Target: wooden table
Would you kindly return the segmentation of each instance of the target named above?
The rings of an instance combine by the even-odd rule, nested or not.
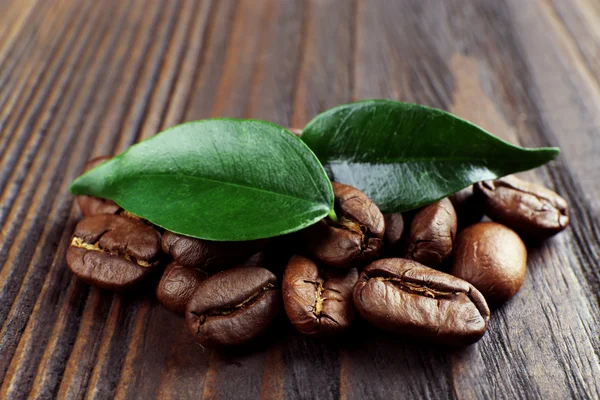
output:
[[[103,1],[0,0],[0,398],[220,398],[224,399],[335,398],[355,399],[390,398],[531,399],[600,398],[600,227],[600,3],[593,0],[325,0]],[[492,316],[488,333],[478,344],[459,351],[415,344],[362,326],[337,341],[321,342],[301,336],[286,326],[255,349],[241,354],[217,354],[194,344],[181,319],[162,308],[154,298],[115,295],[88,286],[75,279],[65,265],[65,251],[79,214],[67,187],[93,155],[118,154],[132,144],[178,122],[218,116],[259,118],[298,128],[322,110],[354,99],[392,98],[446,109],[474,122],[508,140],[526,146],[560,146],[563,152],[556,162],[527,175],[557,190],[571,203],[572,227],[530,252],[528,277],[518,296]]]

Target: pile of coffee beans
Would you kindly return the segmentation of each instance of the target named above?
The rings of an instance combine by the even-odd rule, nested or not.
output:
[[[125,211],[112,201],[80,195],[77,200],[84,218],[76,226],[67,255],[67,264],[75,275],[89,284],[108,290],[134,293],[144,286],[153,285],[158,299],[166,308],[185,317],[188,328],[200,344],[209,347],[235,346],[249,342],[266,332],[284,310],[291,324],[302,334],[322,337],[342,334],[358,317],[381,329],[442,344],[461,346],[476,342],[486,333],[491,308],[501,306],[518,292],[526,276],[527,249],[523,241],[544,239],[565,229],[569,223],[568,208],[564,199],[545,187],[510,176],[498,180],[482,182],[421,209],[409,213],[384,215],[364,193],[350,186],[333,182],[337,222],[327,218],[302,231],[277,238],[240,242],[215,242],[188,237],[163,230]],[[88,164],[88,169],[107,159],[99,157]],[[484,214],[494,221],[480,222]]]

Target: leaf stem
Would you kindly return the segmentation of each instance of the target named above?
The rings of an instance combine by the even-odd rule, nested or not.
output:
[[[329,210],[328,216],[333,222],[337,222],[338,220],[337,216],[333,208]]]

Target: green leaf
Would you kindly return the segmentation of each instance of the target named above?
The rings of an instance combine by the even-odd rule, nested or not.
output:
[[[384,212],[397,212],[409,210],[434,202],[478,181],[492,179],[539,166],[555,158],[559,153],[559,148],[546,148],[528,149],[512,145],[468,122],[443,111],[423,106],[386,100],[367,100],[339,106],[320,114],[305,127],[301,137],[331,173],[333,180],[357,187],[373,199]]]
[[[254,120],[214,119],[187,123],[173,127],[130,148],[122,154],[77,178],[70,187],[74,195],[89,195],[113,200],[126,210],[170,231],[198,238],[220,241],[241,241],[275,236],[295,231],[308,226],[333,212],[333,191],[321,164],[309,148],[298,138],[280,126],[266,122]]]

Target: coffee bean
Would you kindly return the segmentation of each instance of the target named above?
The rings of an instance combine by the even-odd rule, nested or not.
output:
[[[458,278],[427,267],[411,260],[392,258],[375,261],[363,270],[354,289],[353,297],[355,305],[361,316],[376,326],[394,332],[431,340],[438,343],[453,345],[468,345],[480,339],[486,331],[490,313],[484,298],[479,291],[470,284]]]
[[[325,265],[340,268],[350,268],[366,264],[380,255],[383,245],[383,237],[385,229],[384,218],[378,207],[362,192],[350,186],[332,182],[335,199],[335,210],[339,221],[334,222],[327,218],[300,232],[298,240],[304,244],[305,250],[317,260]]]
[[[204,269],[208,271],[218,270],[223,267],[230,267],[240,262],[267,247],[268,241],[267,239],[237,242],[220,242],[198,239],[181,235],[167,231],[163,235],[162,244],[162,248],[164,252],[172,256],[175,261],[179,264],[186,267],[194,267]]]
[[[111,200],[97,198],[97,197],[81,195],[76,197],[77,202],[83,216],[86,217],[101,214],[116,214],[122,211],[121,207],[119,206]],[[100,156],[89,161],[86,165],[84,171],[86,172],[95,167],[110,159],[110,157],[104,156]]]
[[[475,191],[482,199],[484,206],[485,213],[492,219],[503,224],[528,237],[542,239],[553,235],[565,229],[569,224],[569,215],[567,202],[561,196],[539,184],[523,180],[514,176],[508,176],[497,180],[481,182],[475,185]]]
[[[453,266],[449,272],[454,275],[469,282],[481,292],[490,306],[496,307],[507,301],[515,295],[523,283],[526,273],[527,251],[523,242],[515,232],[505,226],[492,222],[481,222],[467,228],[458,235],[456,242]]]
[[[457,217],[454,209],[449,199],[445,198],[422,209],[416,213],[411,224],[410,235],[408,242],[407,258],[411,259],[428,266],[434,268],[439,266],[451,255],[457,228]]]
[[[207,274],[201,270],[196,268],[183,267],[175,262],[171,262],[167,267],[162,276],[156,290],[156,295],[159,301],[168,309],[176,313],[183,315],[185,314],[186,306],[199,283],[207,278]]]
[[[238,266],[245,267],[264,267],[266,262],[266,255],[265,251],[261,251],[249,257],[245,260],[241,262]]]
[[[404,231],[404,219],[401,213],[385,214],[384,216],[385,226],[385,232],[384,237],[386,246],[390,253],[395,254],[400,252],[401,250]]]
[[[186,308],[186,320],[189,328],[199,343],[208,347],[232,346],[245,343],[257,337],[265,332],[280,310],[280,292],[277,288],[276,278],[268,269],[253,267],[243,267],[230,269],[218,273],[199,283]]]
[[[115,291],[122,291],[132,288],[147,276],[159,263],[161,254],[160,247],[161,238],[159,233],[151,227],[137,220],[117,215],[105,214],[101,214],[84,218],[77,225],[69,247],[67,251],[67,265],[77,277],[90,284],[98,287]]]
[[[451,195],[449,198],[456,212],[458,224],[458,231],[459,231],[471,225],[480,221],[484,215],[482,202],[480,200],[474,193],[473,186],[469,186]]]
[[[354,268],[344,270],[321,267],[309,259],[301,256],[292,256],[286,268],[282,285],[283,301],[286,313],[292,324],[301,332],[308,335],[328,335],[339,334],[350,325],[354,318],[355,311],[352,299],[352,290],[358,278],[358,271]]]

